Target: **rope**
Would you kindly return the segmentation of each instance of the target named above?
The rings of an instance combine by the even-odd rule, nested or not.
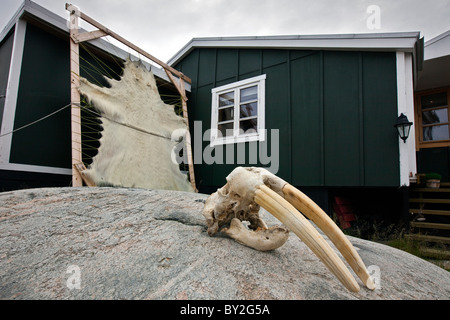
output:
[[[71,106],[71,105],[75,105],[99,117],[102,117],[112,122],[141,132],[155,136],[166,139],[171,140],[171,137],[169,137],[152,132],[146,130],[138,127],[117,121],[109,118],[99,113],[89,109],[88,107],[83,106],[78,103],[73,103],[75,104],[68,104],[61,108],[47,115],[27,124],[11,131],[0,135],[0,138],[7,135],[11,134],[26,128],[37,123],[46,119],[54,115]]]
[[[69,104],[43,117],[25,125],[6,133],[0,135],[0,138],[7,135],[14,133],[18,131],[26,128],[37,123],[46,119],[54,115],[67,108],[71,106],[71,104]]]
[[[106,119],[117,124],[136,130],[141,132],[155,136],[166,139],[171,140],[171,137],[169,137],[152,132],[146,130],[132,125],[117,121],[113,119],[106,117],[106,116],[99,113],[79,104],[75,104],[86,111],[91,113],[99,117],[105,118]]]

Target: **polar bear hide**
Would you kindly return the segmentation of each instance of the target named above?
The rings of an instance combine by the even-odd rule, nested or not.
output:
[[[193,189],[186,176],[179,170],[179,166],[171,160],[171,154],[177,142],[170,139],[173,132],[178,129],[187,130],[186,121],[175,113],[174,106],[164,103],[161,99],[153,74],[140,63],[127,60],[120,80],[106,78],[111,87],[99,87],[82,78],[79,91],[87,100],[101,115],[102,131],[97,155],[93,158],[93,162],[84,173],[98,185],[109,185],[127,187],[188,191],[192,193]]]

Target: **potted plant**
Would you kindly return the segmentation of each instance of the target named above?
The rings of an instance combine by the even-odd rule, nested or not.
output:
[[[426,182],[426,186],[430,188],[439,188],[440,186],[441,175],[437,173],[427,173],[425,177]]]

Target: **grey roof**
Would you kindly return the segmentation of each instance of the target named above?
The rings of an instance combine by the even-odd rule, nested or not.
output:
[[[425,47],[426,47],[444,39],[450,36],[450,30],[447,31],[425,42]]]
[[[5,37],[14,26],[19,19],[27,17],[31,17],[36,18],[40,20],[48,25],[52,26],[56,29],[58,29],[69,33],[69,29],[66,24],[67,20],[59,16],[39,5],[29,0],[24,0],[19,8],[5,27],[0,34],[0,42]]]
[[[172,66],[181,60],[191,51],[195,48],[219,47],[238,48],[267,48],[329,50],[359,50],[382,51],[397,51],[414,52],[417,42],[420,38],[420,32],[399,32],[395,33],[373,33],[351,34],[304,35],[264,36],[213,37],[194,38],[190,41],[167,62]]]
[[[425,42],[425,60],[429,60],[442,57],[449,56],[450,54],[450,30],[449,30]]]
[[[419,77],[416,90],[420,91],[435,88],[447,87],[450,83],[450,73],[448,72],[450,67],[450,30],[449,30],[425,42],[425,52],[423,69]]]

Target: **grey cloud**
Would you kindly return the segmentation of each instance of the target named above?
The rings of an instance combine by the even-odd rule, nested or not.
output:
[[[218,36],[301,34],[352,33],[407,31],[421,31],[426,40],[450,29],[450,0],[425,1],[421,0],[318,0],[314,1],[308,0],[132,0],[125,2],[121,0],[102,1],[98,0],[34,0],[39,4],[61,16],[67,16],[64,6],[65,2],[71,2],[91,16],[129,40],[163,60],[167,60],[173,55],[193,37]],[[367,7],[374,4],[381,8],[381,30],[368,30],[366,26]],[[10,8],[21,4],[20,0],[1,0],[0,21],[0,29],[10,19],[15,10]],[[10,9],[13,13],[6,13]]]

